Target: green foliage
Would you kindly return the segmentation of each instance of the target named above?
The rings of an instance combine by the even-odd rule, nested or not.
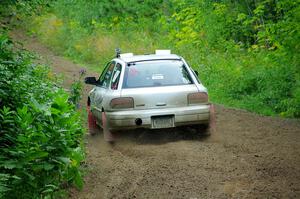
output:
[[[0,37],[0,150],[0,198],[46,198],[59,196],[63,193],[60,190],[66,185],[72,183],[82,188],[82,180],[79,168],[80,164],[84,157],[82,142],[83,133],[79,115],[75,110],[75,106],[68,102],[70,96],[61,88],[56,86],[55,82],[51,81],[51,72],[44,66],[31,64],[32,55],[23,50],[13,51],[13,44],[6,34],[2,33]]]
[[[83,82],[82,79],[84,76],[86,72],[85,69],[81,69],[79,73],[79,78],[72,83],[71,88],[71,96],[69,97],[69,101],[73,103],[76,107],[79,107],[79,103],[81,99],[81,95],[83,87],[82,82]]]
[[[36,34],[48,45],[56,51],[77,61],[87,63],[97,67],[98,71],[112,56],[115,48],[119,47],[126,52],[143,53],[150,53],[159,48],[167,48],[185,57],[195,69],[199,70],[203,82],[209,89],[211,98],[214,102],[246,109],[268,115],[280,115],[286,117],[300,117],[299,98],[300,67],[299,48],[299,40],[300,2],[291,0],[255,0],[236,1],[222,0],[218,1],[200,0],[157,0],[153,1],[125,0],[112,2],[108,0],[87,2],[82,0],[57,0],[50,3],[46,11],[37,12],[28,18],[25,23],[32,34]],[[22,15],[22,10],[17,14]]]

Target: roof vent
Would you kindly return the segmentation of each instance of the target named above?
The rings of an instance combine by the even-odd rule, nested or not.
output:
[[[171,50],[156,50],[155,53],[157,55],[170,55],[171,54]]]
[[[124,58],[133,57],[133,53],[122,53],[124,54],[120,54],[120,58]]]

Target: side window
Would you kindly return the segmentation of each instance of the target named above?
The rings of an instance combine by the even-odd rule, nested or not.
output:
[[[99,85],[102,87],[108,88],[109,84],[112,74],[115,64],[115,62],[112,62],[108,64],[101,75],[99,79]]]
[[[117,90],[118,88],[118,86],[120,78],[122,67],[122,65],[118,63],[117,64],[114,69],[112,77],[111,85],[111,89],[113,90]]]

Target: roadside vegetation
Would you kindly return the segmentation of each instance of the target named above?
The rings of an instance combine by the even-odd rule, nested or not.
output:
[[[79,168],[80,164],[84,157],[83,142],[83,130],[80,116],[75,107],[77,97],[67,93],[64,89],[59,86],[59,82],[55,75],[46,66],[33,64],[34,55],[20,48],[20,44],[16,45],[12,42],[3,29],[0,35],[0,198],[50,198],[63,197],[65,193],[63,190],[70,185],[75,185],[80,188],[82,184],[81,172]]]
[[[137,0],[127,1],[123,0],[112,2],[108,0],[88,2],[81,0],[57,0],[49,1],[42,0],[38,1],[18,1],[13,8],[16,18],[24,20],[22,24],[32,34],[37,36],[55,51],[76,61],[90,65],[94,70],[101,71],[102,66],[114,55],[114,49],[119,46],[124,52],[145,53],[151,53],[156,49],[169,49],[185,57],[195,69],[200,72],[200,78],[209,89],[212,102],[245,109],[267,115],[279,115],[285,117],[300,117],[300,85],[299,32],[300,10],[299,1],[287,0],[276,1],[270,0],[247,0],[243,2],[223,0],[219,1],[199,0],[189,0],[185,1],[173,0],[147,0],[142,3]]]

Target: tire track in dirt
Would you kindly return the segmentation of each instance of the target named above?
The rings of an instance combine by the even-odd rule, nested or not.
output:
[[[85,166],[86,173],[84,190],[80,191],[73,189],[69,191],[72,198],[183,198],[300,198],[300,120],[295,120],[261,116],[241,110],[232,109],[216,106],[217,123],[216,132],[209,137],[202,137],[188,128],[156,131],[134,131],[119,133],[117,143],[113,146],[106,143],[101,133],[94,136],[86,135],[87,160]],[[26,36],[22,31],[14,30],[11,34],[14,40],[22,42],[27,50],[38,52],[42,57],[39,62],[49,64],[57,74],[64,74],[64,85],[68,86],[80,70],[80,66],[56,55],[39,42],[35,38]],[[84,90],[82,105],[84,105],[89,88],[87,85]],[[92,71],[87,74],[96,75]]]

